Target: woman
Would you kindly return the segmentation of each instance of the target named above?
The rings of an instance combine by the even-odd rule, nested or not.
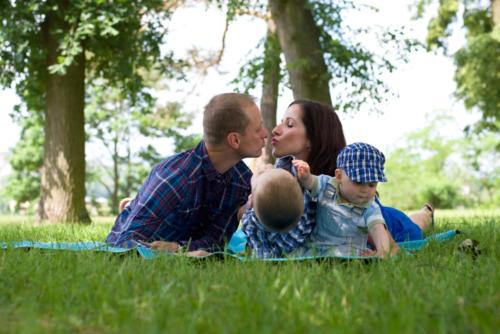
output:
[[[296,100],[290,104],[281,121],[272,131],[273,155],[279,159],[275,166],[279,168],[284,168],[294,173],[291,163],[293,158],[306,161],[310,166],[312,174],[325,174],[333,176],[336,168],[336,161],[338,153],[347,145],[340,120],[331,107],[317,102],[305,100]],[[306,192],[304,196],[305,212],[296,228],[286,233],[275,233],[267,231],[258,221],[252,210],[247,210],[243,216],[243,232],[248,236],[248,242],[257,257],[279,257],[294,250],[305,243],[315,224],[315,205]],[[432,223],[432,207],[427,205],[419,212],[409,217],[397,209],[380,206],[389,230],[396,241],[417,240],[424,238],[422,232]]]

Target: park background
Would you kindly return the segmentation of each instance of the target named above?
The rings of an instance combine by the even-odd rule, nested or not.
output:
[[[472,67],[469,77],[485,74],[471,65],[458,65],[457,51],[471,50],[471,28],[463,20],[488,7],[488,2],[464,5],[454,1],[442,4],[411,1],[380,1],[375,4],[347,1],[338,3],[335,11],[330,2],[324,2],[331,10],[315,8],[335,18],[323,28],[345,45],[345,49],[325,49],[325,59],[334,58],[329,62],[331,98],[343,123],[348,142],[366,141],[382,149],[386,153],[389,182],[379,189],[384,203],[404,209],[416,209],[426,202],[432,202],[438,209],[475,208],[496,208],[500,200],[499,194],[498,123],[498,87],[491,86],[484,98],[496,100],[463,104],[481,94],[458,74]],[[262,56],[267,27],[264,5],[258,2],[186,2],[171,2],[170,15],[161,22],[168,31],[159,46],[162,55],[170,54],[177,62],[163,74],[157,69],[142,73],[144,85],[135,105],[119,83],[110,86],[103,78],[88,79],[85,99],[86,135],[86,203],[93,214],[115,214],[117,199],[134,194],[152,165],[167,156],[191,146],[201,134],[201,110],[212,95],[228,91],[246,91],[262,102]],[[25,74],[19,73],[18,77],[0,92],[2,128],[0,150],[0,211],[7,213],[35,213],[39,197],[43,144],[40,112],[31,109],[15,92],[15,86]],[[278,91],[276,116],[277,121],[294,97],[285,72],[285,58],[281,55],[282,82]],[[342,69],[335,69],[343,57],[334,53],[344,52],[356,61]],[[494,73],[498,66],[498,48],[491,53],[497,58],[482,58]],[[494,104],[494,113],[480,108],[488,103]],[[482,120],[494,125],[490,128],[477,126]],[[491,85],[498,83],[498,72],[494,82],[487,82],[488,78],[477,78]],[[391,42],[380,42],[391,33]],[[118,147],[111,148],[115,139]]]
[[[500,69],[499,0],[339,1],[316,0],[202,1],[27,0],[1,2],[0,9],[0,192],[0,333],[167,333],[284,333],[489,333],[498,332],[500,301],[498,179]],[[386,152],[389,183],[380,189],[383,203],[411,211],[429,200],[436,206],[435,225],[429,234],[457,230],[462,232],[446,242],[427,241],[419,252],[404,252],[383,261],[324,259],[273,263],[242,257],[243,261],[227,256],[200,259],[160,252],[150,261],[135,255],[135,249],[118,256],[101,244],[113,225],[117,199],[136,192],[153,164],[172,153],[190,147],[199,139],[202,108],[212,95],[231,90],[248,91],[260,102],[268,126],[278,120],[295,95],[333,103],[343,122],[348,142],[368,141]],[[21,240],[59,245],[97,244],[103,252],[12,248]],[[268,34],[269,8],[282,35]],[[302,36],[298,42],[277,43],[291,34]]]

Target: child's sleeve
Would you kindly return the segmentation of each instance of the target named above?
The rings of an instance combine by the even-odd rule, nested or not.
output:
[[[369,208],[367,210],[365,218],[366,220],[366,225],[369,231],[374,226],[378,224],[381,224],[386,225],[385,220],[383,216],[379,205],[376,205],[374,201]]]
[[[318,200],[321,196],[321,195],[327,187],[330,184],[335,181],[331,176],[322,174],[322,175],[317,176],[312,174],[313,178],[313,184],[310,193],[313,200]]]

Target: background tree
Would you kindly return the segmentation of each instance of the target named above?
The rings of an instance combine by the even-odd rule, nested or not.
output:
[[[498,141],[495,134],[483,132],[479,138],[463,135],[450,138],[444,129],[457,128],[453,115],[453,111],[435,111],[428,114],[426,120],[426,126],[405,136],[394,149],[386,153],[386,169],[388,182],[381,185],[380,192],[383,202],[404,209],[415,209],[418,203],[431,202],[437,208],[475,207],[495,207],[500,197],[500,158],[495,146]]]
[[[103,77],[118,83],[131,98],[142,89],[142,80],[139,69],[161,64],[163,72],[173,63],[161,54],[159,48],[166,30],[164,26],[169,14],[168,4],[162,1],[149,0],[129,2],[118,2],[77,0],[23,1],[22,3],[4,0],[0,6],[0,84],[7,87],[14,84],[29,113],[44,113],[44,155],[41,182],[41,191],[38,215],[41,220],[47,219],[59,221],[88,221],[89,217],[84,204],[85,190],[84,182],[85,174],[84,98],[86,73],[92,73],[88,80]]]
[[[386,203],[391,203],[402,209],[415,209],[415,203],[423,203],[430,202],[437,208],[451,208],[464,203],[461,193],[461,187],[465,184],[463,176],[467,169],[464,163],[458,165],[453,161],[459,161],[463,158],[455,154],[457,148],[464,144],[461,138],[447,138],[436,129],[449,128],[453,118],[443,112],[436,112],[429,115],[427,121],[428,126],[413,132],[404,137],[398,148],[387,154],[386,167],[388,182],[383,184],[380,191],[382,200]]]
[[[332,104],[337,111],[350,112],[357,112],[364,106],[376,111],[388,95],[389,90],[382,79],[383,73],[393,71],[399,61],[406,61],[407,52],[415,49],[418,43],[404,38],[404,31],[400,28],[383,31],[373,27],[354,27],[346,23],[344,19],[348,12],[355,12],[359,10],[376,10],[370,7],[360,8],[350,1],[341,1],[335,2],[320,0],[296,0],[290,1],[271,0],[255,2],[250,7],[246,2],[231,1],[237,15],[251,15],[265,19],[269,27],[276,27],[277,43],[271,43],[272,32],[269,28],[266,38],[254,50],[248,62],[243,66],[234,82],[242,91],[247,92],[262,84],[262,108],[265,121],[268,128],[274,127],[276,120],[276,101],[280,91],[270,78],[279,77],[280,81],[291,88],[295,98],[308,98]],[[370,34],[385,50],[391,50],[395,56],[389,56],[389,52],[376,52],[359,41]],[[282,52],[286,62],[279,62]]]
[[[6,196],[12,199],[16,202],[16,206],[18,209],[21,203],[30,202],[38,198],[40,191],[40,170],[43,160],[43,120],[41,114],[30,115],[23,111],[19,110],[15,115],[17,124],[21,125],[21,129],[20,138],[10,153],[8,158],[12,171],[8,178],[4,192]]]
[[[276,117],[279,92],[279,85],[282,77],[281,70],[281,50],[275,24],[273,18],[268,18],[267,21],[268,28],[267,29],[264,48],[263,63],[263,72],[262,85],[261,104],[260,106],[265,126],[271,131],[275,127],[277,122]],[[265,149],[262,156],[262,161],[265,163],[274,163],[274,158],[272,154],[272,141],[267,139]]]
[[[464,148],[461,150],[465,157],[465,161],[468,167],[467,179],[471,182],[467,182],[467,190],[470,195],[470,202],[468,203],[471,207],[475,206],[493,208],[497,208],[500,201],[500,155],[498,133],[483,130],[482,134],[466,135]]]
[[[457,84],[456,97],[464,101],[465,107],[470,110],[477,109],[481,111],[483,117],[475,126],[475,131],[480,132],[484,130],[498,133],[500,126],[500,0],[480,1],[454,0],[440,0],[436,16],[430,20],[428,28],[427,45],[430,50],[440,50],[448,51],[447,39],[453,34],[452,24],[461,16],[461,22],[466,34],[466,44],[454,53],[453,57],[455,61],[456,69],[454,78]],[[420,0],[418,4],[417,17],[421,18],[426,9],[435,1],[429,0]],[[500,140],[496,148],[500,150]]]
[[[329,89],[330,74],[327,69],[324,58],[320,42],[321,31],[314,19],[309,3],[305,0],[292,0],[288,1],[276,0],[268,0],[269,8],[274,21],[276,24],[279,41],[285,57],[291,86],[294,94],[294,99],[301,99],[305,98],[320,101],[332,105]]]

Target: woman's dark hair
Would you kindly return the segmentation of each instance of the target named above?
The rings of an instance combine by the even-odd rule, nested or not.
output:
[[[333,176],[336,168],[336,160],[339,153],[346,145],[345,137],[340,119],[331,106],[319,102],[307,100],[295,100],[289,105],[300,105],[302,112],[302,120],[306,129],[306,135],[311,145],[308,160],[312,173],[317,175],[322,174]]]

